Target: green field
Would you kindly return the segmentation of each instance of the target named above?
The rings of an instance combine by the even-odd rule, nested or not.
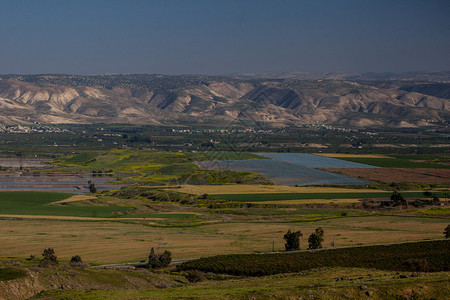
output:
[[[389,199],[392,194],[391,192],[372,192],[374,193],[366,192],[359,193],[355,192],[353,193],[347,192],[349,193],[286,193],[242,194],[218,194],[210,195],[210,197],[228,200],[238,202],[250,202],[286,200],[329,199],[353,199],[376,198],[380,198]],[[405,197],[411,197],[424,198],[423,193],[421,192],[400,192]],[[443,197],[445,193],[441,192],[437,192],[437,197]]]
[[[41,192],[0,192],[0,214],[7,215],[35,215],[58,216],[94,217],[117,217],[116,213],[130,208],[129,207],[107,206],[85,206],[63,205],[49,205],[49,203],[66,199],[74,195],[73,194],[65,193]]]

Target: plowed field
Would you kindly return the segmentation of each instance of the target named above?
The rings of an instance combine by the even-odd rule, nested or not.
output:
[[[385,182],[403,182],[426,183],[450,183],[450,170],[446,169],[410,168],[320,168],[327,171],[334,172],[356,178],[360,178],[368,180],[373,180]]]

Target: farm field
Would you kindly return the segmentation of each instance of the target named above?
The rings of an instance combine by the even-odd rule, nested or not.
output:
[[[252,194],[217,194],[211,195],[214,197],[227,200],[239,202],[273,201],[282,200],[289,200],[330,199],[353,199],[376,198],[382,198],[389,199],[393,192],[361,192],[323,193],[317,192],[319,193],[268,193],[262,194],[258,193]],[[415,197],[419,198],[423,196],[423,192],[402,192],[403,197]],[[436,193],[441,197],[443,196],[443,193]]]
[[[55,205],[48,205],[53,202],[58,202],[70,198],[74,194],[63,193],[41,192],[0,192],[0,215],[36,215],[59,216],[90,217],[111,217],[118,216],[117,212],[129,209],[128,207],[108,206],[77,206]]]
[[[322,167],[357,168],[369,168],[374,166],[365,164],[328,157],[311,154],[303,153],[254,153],[256,154],[274,159],[297,164],[308,167],[318,168]]]
[[[336,174],[310,168],[282,161],[267,159],[265,160],[252,160],[238,161],[234,160],[214,161],[203,161],[195,163],[202,169],[213,170],[227,170],[251,172],[260,174],[272,180],[279,185],[308,185],[331,184],[342,184],[365,185],[371,184],[370,182]]]
[[[2,245],[0,257],[27,257],[31,254],[39,256],[43,249],[49,247],[54,248],[58,257],[68,261],[72,255],[80,255],[85,262],[99,264],[138,262],[147,257],[150,248],[160,245],[171,251],[174,259],[185,259],[222,254],[272,252],[272,243],[275,242],[275,251],[285,250],[283,236],[288,229],[301,230],[303,234],[300,243],[302,249],[306,248],[308,236],[319,226],[325,230],[324,248],[330,248],[333,239],[336,247],[393,243],[437,239],[441,239],[443,230],[448,224],[449,219],[445,216],[425,217],[384,216],[380,215],[368,216],[353,216],[350,210],[311,210],[299,210],[291,217],[273,215],[269,218],[259,218],[255,215],[240,221],[238,216],[234,217],[226,213],[216,222],[199,226],[181,226],[171,227],[149,226],[147,222],[114,221],[97,220],[93,221],[12,219],[0,219],[0,233]],[[341,217],[341,211],[349,211],[349,216]],[[302,221],[303,214],[306,221]],[[229,219],[224,222],[224,217]]]
[[[355,156],[345,157],[341,156],[339,159],[357,163],[361,163],[379,167],[390,168],[421,168],[444,169],[450,169],[450,165],[447,165],[438,163],[434,163],[431,161],[428,162],[416,161],[412,159],[401,158],[403,156],[393,157],[353,157]]]
[[[229,185],[182,185],[175,187],[161,186],[161,187],[185,193],[188,193],[200,195],[205,193],[213,195],[214,194],[255,194],[259,193],[263,194],[268,193],[347,193],[351,192],[374,193],[382,193],[387,191],[365,188],[351,189],[347,188],[329,187],[305,186],[300,186],[268,185],[258,185],[233,184]]]
[[[413,168],[369,168],[365,169],[359,168],[322,168],[325,170],[353,177],[376,181],[391,183],[392,182],[401,182],[424,183],[450,183],[450,169],[435,169]]]
[[[115,186],[107,183],[115,180],[115,178],[107,176],[103,177],[92,176],[91,174],[67,174],[61,173],[57,174],[53,173],[41,173],[37,172],[33,174],[28,173],[17,175],[19,174],[0,174],[0,191],[56,191],[66,193],[81,193],[89,191],[88,185],[88,181],[93,182],[96,186],[97,190],[103,190],[115,188]]]

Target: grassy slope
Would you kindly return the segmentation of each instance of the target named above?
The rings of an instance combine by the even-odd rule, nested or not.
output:
[[[398,273],[363,269],[324,268],[295,274],[270,276],[257,278],[240,278],[217,281],[213,280],[197,283],[188,283],[184,280],[177,287],[157,289],[117,290],[54,290],[42,293],[32,299],[126,299],[261,299],[275,298],[280,299],[340,299],[344,298],[363,299],[367,297],[364,291],[358,288],[363,285],[367,285],[367,290],[373,292],[371,299],[416,299],[444,299],[450,292],[450,284],[448,280],[449,273],[424,274],[420,277],[402,279]]]

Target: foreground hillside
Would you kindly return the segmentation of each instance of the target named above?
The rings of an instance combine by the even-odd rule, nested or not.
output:
[[[152,75],[114,75],[92,76],[56,75],[0,76],[0,108],[3,112],[0,118],[0,122],[11,124],[36,122],[47,123],[70,123],[79,122],[88,123],[105,122],[143,124],[170,124],[188,122],[211,122],[235,120],[258,121],[281,123],[309,124],[313,123],[350,125],[360,127],[382,125],[406,127],[445,123],[450,117],[450,101],[448,96],[449,84],[443,83],[438,84],[412,81],[380,81],[269,79],[246,79],[193,75],[174,76]]]
[[[124,265],[92,267],[84,263],[45,264],[36,258],[0,260],[0,298],[15,299],[23,299],[31,297],[35,299],[176,299],[184,298],[207,299],[270,299],[274,298],[289,299],[295,298],[332,299],[350,298],[359,299],[370,297],[377,299],[444,299],[449,292],[448,269],[448,240],[393,245],[334,249],[335,250],[305,252],[218,256],[189,261],[177,266],[176,271],[173,265],[163,269],[150,269],[140,265]],[[233,275],[222,275],[230,265],[241,270]],[[254,273],[245,271],[256,266],[259,272]],[[200,269],[207,272],[191,271],[185,269]],[[341,255],[348,252],[344,260]],[[325,261],[318,257],[329,257]],[[310,258],[297,260],[303,256]],[[357,264],[357,268],[348,265]],[[375,258],[375,265],[370,258]]]
[[[0,287],[11,287],[15,294],[7,294],[10,299],[23,299],[35,295],[32,299],[187,299],[341,299],[445,299],[449,292],[448,272],[410,274],[406,272],[379,271],[371,269],[324,268],[295,273],[253,278],[224,276],[209,274],[203,282],[191,283],[181,273],[153,272],[145,270],[106,270],[82,269],[62,267],[61,268],[36,271],[29,271],[30,276],[5,282],[0,282]]]

